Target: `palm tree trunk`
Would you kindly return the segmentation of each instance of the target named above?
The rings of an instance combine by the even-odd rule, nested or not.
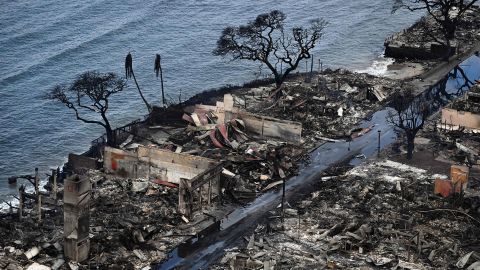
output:
[[[166,102],[164,92],[164,87],[163,74],[161,66],[161,64],[159,68],[161,83],[162,99],[162,103],[164,107],[166,106]]]
[[[139,86],[134,73],[133,70],[131,72],[133,76],[134,80],[135,83],[139,93],[148,110],[149,114],[152,110],[152,107],[151,106],[147,101],[144,96]]]

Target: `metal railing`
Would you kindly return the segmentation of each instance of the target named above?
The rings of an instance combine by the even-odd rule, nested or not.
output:
[[[117,141],[123,141],[127,139],[131,135],[136,135],[139,128],[144,122],[148,119],[149,115],[145,115],[142,119],[138,119],[131,122],[123,126],[117,128],[113,130],[115,137]],[[106,132],[99,137],[91,141],[90,149],[86,152],[84,154],[88,156],[95,156],[101,148],[105,145],[107,141],[107,137]]]

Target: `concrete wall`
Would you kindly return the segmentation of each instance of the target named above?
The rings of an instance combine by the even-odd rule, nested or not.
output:
[[[271,138],[283,140],[288,141],[294,143],[301,143],[302,124],[297,122],[290,121],[277,119],[265,116],[242,112],[238,115],[240,119],[244,121],[247,132],[252,133],[262,138]]]
[[[468,128],[475,129],[479,129],[480,127],[480,115],[478,114],[474,114],[469,112],[459,111],[449,108],[446,108],[442,109],[442,124],[446,124],[456,126],[462,126]]]
[[[124,151],[119,149],[109,147],[105,147],[104,154],[104,167],[107,172],[114,173],[123,177],[141,178],[146,177],[146,172],[149,172],[145,168],[141,168],[141,177],[138,173],[138,158],[137,153],[133,152]]]
[[[385,42],[385,56],[400,59],[406,58],[411,59],[422,59],[427,60],[441,58],[445,56],[448,52],[448,47],[440,44],[432,43],[427,43],[422,47],[417,45],[413,45],[395,41]],[[456,50],[456,45],[451,46],[450,56],[455,54]]]
[[[146,164],[150,164],[153,170],[150,172],[156,171],[156,178],[173,183],[180,183],[180,178],[191,179],[200,174],[209,168],[216,165],[216,161],[206,158],[179,153],[175,153],[170,151],[140,146],[138,149],[138,157],[139,161]]]
[[[70,153],[68,157],[68,161],[67,165],[69,169],[73,171],[81,168],[90,169],[97,169],[97,163],[96,159],[95,159],[81,155],[77,155],[72,153]]]
[[[240,108],[234,107],[233,100],[233,96],[229,94],[224,94],[224,102],[217,102],[216,106],[212,106],[199,104],[195,105],[195,110],[205,111],[214,113],[218,118],[217,123],[225,123],[232,119],[237,118],[243,120],[247,132],[262,138],[269,138],[276,139],[298,144],[301,143],[302,123],[274,118],[255,114],[244,111]]]
[[[175,153],[170,151],[140,146],[136,152],[131,152],[113,148],[105,147],[104,160],[104,167],[107,172],[114,173],[124,177],[137,178],[155,178],[177,184],[180,183],[180,179],[192,179],[206,170],[217,165],[216,161],[206,158],[179,153]]]

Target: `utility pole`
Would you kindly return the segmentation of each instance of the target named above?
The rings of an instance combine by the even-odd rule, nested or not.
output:
[[[282,212],[281,214],[282,224],[284,223],[284,219],[285,213],[284,215],[285,211],[284,212],[285,208],[285,205],[284,207],[285,201],[285,179],[282,179],[283,183],[282,201],[281,208]]]
[[[312,77],[313,73],[314,60],[313,53],[311,56],[311,62],[310,73],[310,77]]]
[[[313,54],[311,56],[310,70],[309,77],[309,81],[310,83],[313,77],[313,65],[314,61],[313,63],[314,59]]]
[[[308,70],[308,59],[305,59],[306,70],[305,71],[305,76],[304,81],[307,83],[311,82],[310,81]]]
[[[378,130],[378,144],[377,151],[378,149],[377,156],[378,157],[380,157],[381,143],[381,130]]]

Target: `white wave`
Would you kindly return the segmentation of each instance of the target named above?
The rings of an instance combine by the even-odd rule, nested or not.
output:
[[[382,57],[373,61],[373,63],[368,68],[360,70],[355,70],[356,72],[361,73],[365,73],[376,76],[380,76],[385,75],[388,71],[388,66],[394,63],[394,59],[392,58],[388,58]]]
[[[6,213],[6,212],[10,211],[10,205],[13,207],[18,207],[19,201],[12,195],[2,195],[2,197],[0,201],[0,212]],[[32,185],[27,181],[19,180],[18,184],[18,188],[22,182],[25,186],[25,191],[32,194],[35,190],[33,185]],[[45,180],[41,180],[39,184],[39,189],[42,193],[47,191],[44,187],[44,185],[48,182]],[[16,209],[14,209],[15,213]]]

